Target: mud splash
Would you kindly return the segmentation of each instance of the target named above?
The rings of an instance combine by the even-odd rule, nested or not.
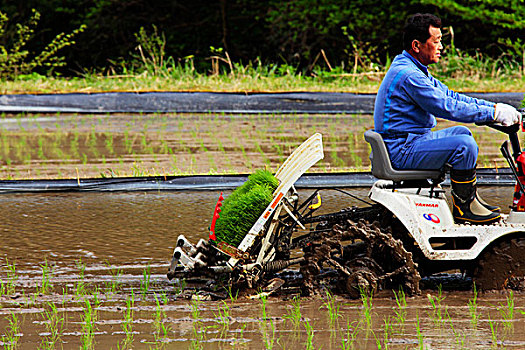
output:
[[[401,241],[393,237],[391,233],[381,228],[379,222],[369,223],[365,220],[358,222],[348,221],[344,226],[339,224],[331,230],[321,235],[320,239],[313,242],[307,247],[305,257],[306,263],[301,266],[301,271],[304,277],[303,292],[308,295],[319,293],[320,278],[318,277],[323,263],[332,266],[337,273],[330,278],[336,278],[340,292],[352,298],[359,298],[362,292],[369,294],[380,290],[401,288],[410,295],[420,294],[419,283],[421,279],[417,267],[412,258],[412,254],[405,249]]]

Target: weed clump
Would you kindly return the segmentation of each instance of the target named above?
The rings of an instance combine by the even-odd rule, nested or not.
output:
[[[253,226],[264,210],[270,203],[272,199],[272,195],[279,183],[273,174],[266,170],[259,170],[248,177],[247,181],[232,192],[224,201],[220,216],[217,220],[215,228],[216,237],[218,242],[224,242],[234,246],[238,246],[251,227]]]

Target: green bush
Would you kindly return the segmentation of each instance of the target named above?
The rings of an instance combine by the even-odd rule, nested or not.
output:
[[[26,46],[28,51],[41,52],[44,43],[50,42],[57,32],[68,32],[86,22],[90,30],[79,35],[74,50],[67,50],[68,68],[78,71],[96,71],[124,73],[131,63],[141,63],[137,68],[165,75],[162,68],[184,63],[184,57],[192,56],[192,67],[201,74],[210,72],[210,47],[223,49],[232,61],[245,66],[258,61],[268,67],[284,65],[294,74],[308,74],[319,68],[341,67],[346,72],[368,72],[384,68],[395,55],[401,52],[402,28],[407,15],[417,12],[429,12],[441,16],[445,27],[453,27],[456,33],[454,40],[457,48],[470,57],[478,50],[483,55],[496,59],[503,55],[505,59],[523,62],[525,27],[525,8],[523,0],[409,0],[401,2],[392,0],[278,0],[258,1],[254,0],[206,1],[152,1],[142,0],[129,1],[109,0],[88,2],[69,0],[29,0],[16,2],[3,1],[1,10],[17,21],[31,16],[31,8],[37,8],[42,15],[42,30],[34,31],[34,39]],[[120,67],[108,67],[108,62],[123,62]],[[143,51],[137,61],[137,40]],[[452,40],[449,36],[443,38],[446,46]],[[13,38],[16,31],[9,31]],[[61,72],[68,72],[66,68],[61,68]]]
[[[15,37],[9,46],[6,44],[0,45],[0,78],[5,79],[13,79],[23,75],[28,75],[38,68],[44,68],[50,74],[54,68],[66,65],[63,56],[57,56],[58,51],[67,46],[75,44],[73,37],[85,29],[84,25],[75,30],[69,34],[60,33],[48,44],[47,44],[39,54],[32,54],[26,49],[26,45],[33,37],[41,14],[33,8],[32,15],[26,24],[16,23]],[[9,41],[5,39],[6,29],[9,19],[7,15],[0,11],[0,37],[4,43]]]

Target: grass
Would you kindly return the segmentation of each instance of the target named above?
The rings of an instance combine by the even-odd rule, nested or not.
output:
[[[334,67],[327,71],[316,66],[315,73],[309,76],[302,73],[295,73],[295,67],[284,65],[277,66],[256,64],[243,65],[238,63],[233,64],[219,74],[203,74],[194,70],[190,61],[183,65],[159,67],[154,70],[118,75],[86,74],[82,77],[71,78],[63,77],[46,77],[34,74],[26,79],[3,81],[1,93],[35,93],[78,92],[137,91],[204,91],[233,92],[317,91],[356,92],[367,93],[376,92],[386,68],[382,67],[379,72],[351,74],[344,72],[342,67]],[[441,79],[453,89],[467,91],[520,91],[524,80],[519,64],[510,60],[495,59],[477,54],[473,56],[451,51],[449,56],[445,56],[440,63],[430,68],[432,74]]]

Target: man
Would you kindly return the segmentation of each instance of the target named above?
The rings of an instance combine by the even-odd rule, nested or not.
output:
[[[509,105],[472,98],[452,91],[428,72],[428,66],[439,61],[442,48],[441,19],[430,14],[416,14],[408,18],[405,25],[403,39],[404,51],[394,59],[379,89],[375,103],[374,119],[375,131],[381,134],[389,152],[393,167],[397,169],[440,169],[447,163],[452,166],[450,175],[452,185],[453,215],[457,223],[489,224],[500,220],[499,208],[487,204],[480,199],[476,191],[476,165],[478,153],[478,147],[469,129],[464,126],[456,126],[437,131],[431,131],[436,125],[436,117],[464,123],[495,122],[511,126],[519,121],[520,114],[515,108]]]

